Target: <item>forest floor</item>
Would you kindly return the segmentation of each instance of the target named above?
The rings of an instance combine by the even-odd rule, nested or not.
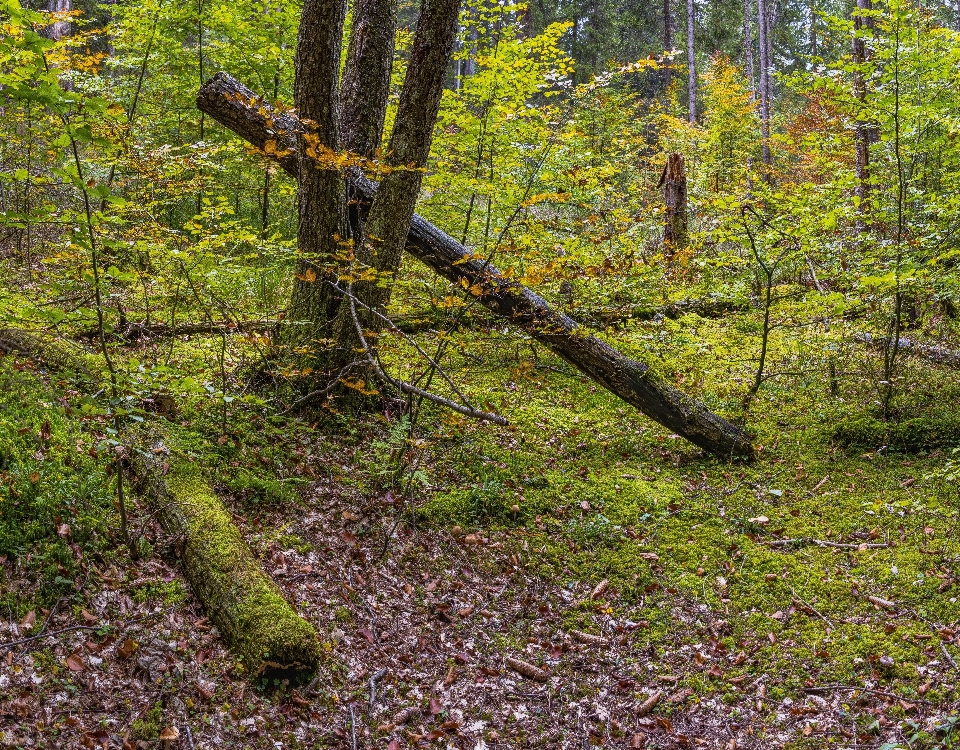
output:
[[[494,329],[462,334],[469,356],[456,376],[510,419],[509,430],[426,412],[410,440],[406,423],[387,412],[330,431],[291,421],[242,426],[239,416],[224,440],[199,416],[195,426],[210,433],[211,473],[255,553],[300,613],[318,627],[327,657],[318,679],[302,687],[254,684],[244,677],[177,573],[174,552],[142,507],[134,513],[151,553],[134,564],[105,538],[52,564],[60,588],[42,581],[50,560],[3,560],[0,642],[28,641],[0,653],[0,746],[157,748],[163,730],[180,736],[168,746],[183,748],[631,747],[636,748],[950,748],[958,742],[960,623],[957,602],[957,489],[937,476],[949,451],[938,447],[911,453],[837,443],[838,427],[867,414],[873,395],[842,379],[873,355],[853,350],[840,364],[841,383],[832,391],[827,373],[767,381],[747,419],[762,449],[753,465],[731,465],[711,460],[547,355]],[[629,353],[664,347],[680,388],[711,394],[711,408],[728,409],[745,389],[725,363],[739,336],[736,322],[686,319],[633,325],[616,340]],[[66,450],[76,438],[61,422],[59,384],[6,356],[0,370],[20,390],[22,430],[35,432],[57,411],[52,441]],[[913,365],[902,410],[932,414],[957,399],[949,382]]]

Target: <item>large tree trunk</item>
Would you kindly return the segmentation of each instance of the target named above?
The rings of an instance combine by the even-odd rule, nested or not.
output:
[[[663,190],[665,209],[664,238],[664,253],[670,259],[679,250],[685,249],[688,245],[687,183],[683,156],[678,153],[670,153],[658,184]]]
[[[342,172],[330,162],[330,157],[340,149],[339,98],[338,86],[342,43],[342,31],[346,8],[345,0],[307,0],[304,4],[300,24],[296,57],[295,102],[301,120],[310,122],[309,130],[299,129],[296,143],[301,162],[299,170],[298,249],[299,256],[289,312],[292,321],[287,342],[308,353],[304,364],[314,369],[325,369],[329,353],[327,342],[339,297],[331,285],[318,282],[327,277],[335,278],[347,235],[346,206],[346,183]]]
[[[647,365],[627,357],[600,340],[581,331],[575,321],[551,308],[546,301],[522,285],[504,278],[494,267],[480,259],[473,258],[463,245],[422,218],[414,215],[406,240],[408,252],[454,284],[475,290],[480,302],[524,330],[582,372],[652,418],[705,450],[722,457],[752,457],[753,449],[747,434],[706,409],[703,405],[679,392],[653,373]],[[281,149],[296,149],[296,134],[302,127],[292,114],[274,111],[247,88],[224,73],[219,73],[200,89],[197,105],[219,122],[261,149],[270,140],[277,141]],[[367,206],[376,195],[376,183],[357,175],[350,177],[357,194]],[[292,152],[276,157],[285,170],[296,177],[298,168],[296,154]]]
[[[54,41],[58,41],[65,37],[70,36],[72,32],[72,26],[69,20],[59,19],[40,30],[40,34]],[[48,0],[47,4],[46,11],[52,13],[66,13],[72,10],[72,0]]]
[[[371,159],[381,144],[389,95],[392,64],[394,55],[397,18],[397,0],[355,0],[353,18],[342,84],[342,124],[344,149]]]
[[[696,103],[697,93],[697,80],[695,50],[695,5],[694,0],[687,0],[687,51],[688,73],[688,108],[689,122],[695,125],[697,118],[697,107]]]
[[[335,325],[335,338],[340,347],[351,341],[357,349],[357,324],[376,335],[382,328],[382,318],[378,315],[389,301],[394,278],[399,269],[411,221],[415,210],[423,175],[428,159],[446,71],[455,41],[460,0],[423,0],[393,129],[385,159],[387,171],[377,190],[358,241],[357,261],[375,272],[373,279],[353,282],[353,292],[361,306],[342,304]],[[365,269],[357,267],[351,276],[355,278]],[[338,369],[347,362],[337,362]]]
[[[772,156],[770,148],[770,116],[771,112],[770,99],[770,68],[768,35],[769,31],[768,23],[769,19],[768,0],[758,0],[758,43],[760,58],[760,78],[759,83],[760,95],[759,100],[762,135],[762,161],[769,167],[772,163]]]
[[[754,99],[756,99],[756,83],[754,65],[752,30],[751,5],[751,0],[743,0],[743,8],[744,20],[743,24],[744,42],[744,54],[745,72],[749,82],[749,86]]]
[[[858,200],[856,211],[856,227],[858,234],[863,232],[866,226],[866,218],[869,213],[869,159],[870,128],[868,123],[858,114],[854,132],[855,150],[855,166],[857,182],[856,193]],[[867,86],[862,66],[867,62],[867,49],[863,31],[871,26],[871,20],[866,14],[871,8],[871,0],[857,0],[853,16],[854,25],[853,52],[853,61],[856,67],[854,74],[854,94],[861,108],[865,108],[867,96]]]
[[[671,5],[671,0],[663,0],[663,41],[665,54],[673,50],[673,35]],[[672,82],[672,61],[664,55],[663,62],[665,67],[664,88],[664,92],[669,94],[670,87]]]

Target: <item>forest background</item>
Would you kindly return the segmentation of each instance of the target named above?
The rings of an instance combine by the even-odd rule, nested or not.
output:
[[[263,150],[251,147],[196,109],[197,89],[215,73],[226,70],[279,110],[293,103],[299,4],[253,2],[1,3],[0,326],[48,340],[95,378],[95,387],[0,340],[0,554],[11,645],[3,675],[6,743],[27,747],[51,733],[66,743],[150,743],[168,729],[192,724],[197,736],[308,744],[323,725],[327,743],[439,741],[451,736],[492,743],[601,741],[624,746],[689,746],[695,736],[715,746],[955,747],[957,464],[951,452],[960,440],[956,398],[960,176],[960,5],[908,2],[530,3],[466,3],[461,15],[417,212],[605,340],[755,436],[756,461],[731,465],[709,458],[595,385],[520,329],[481,310],[474,288],[451,285],[408,256],[396,278],[377,360],[394,378],[505,417],[501,427],[370,380],[351,379],[303,413],[299,383],[316,377],[291,350],[275,355],[298,265],[296,185]],[[128,435],[160,417],[180,425],[187,452],[215,486],[263,567],[293,572],[283,593],[319,630],[335,664],[311,696],[283,689],[244,697],[244,674],[224,648],[204,642],[203,610],[174,576],[175,558],[152,510],[121,479],[138,454]],[[471,575],[504,585],[493,605],[465,601],[453,621],[470,660],[502,676],[508,650],[564,679],[584,665],[563,655],[616,641],[616,689],[580,674],[561,714],[494,709],[455,682],[417,692],[467,666],[422,655],[435,589],[460,591]],[[367,717],[358,716],[383,638],[369,620],[403,594],[363,589],[377,565],[407,584],[410,610],[390,627],[413,638],[423,674],[409,682],[393,667]],[[138,672],[121,648],[153,648],[148,636],[122,623],[163,617],[185,645],[169,658],[189,666],[150,671],[132,708],[104,696],[98,723],[73,718],[63,694],[119,695]],[[666,241],[662,177],[670,153],[684,157],[686,213],[682,231]],[[420,9],[401,4],[386,126],[391,129]],[[328,591],[297,588],[325,558],[351,593],[332,607]],[[110,660],[69,633],[40,640],[75,622],[122,650]],[[419,698],[428,727],[402,739],[397,710]],[[660,723],[639,714],[655,695]],[[504,628],[498,639],[480,635],[487,621]],[[186,705],[181,687],[203,685]],[[377,177],[383,151],[364,167]]]

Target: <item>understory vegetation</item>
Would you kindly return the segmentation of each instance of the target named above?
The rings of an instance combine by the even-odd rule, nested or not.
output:
[[[946,19],[955,9],[896,0],[781,8],[773,24],[768,92],[742,37],[685,39],[697,67],[691,80],[678,50],[587,13],[481,2],[462,8],[429,151],[416,211],[466,249],[454,268],[479,260],[504,288],[526,287],[592,335],[751,440],[753,459],[710,454],[620,398],[610,383],[550,348],[557,332],[500,312],[480,282],[452,283],[409,254],[395,274],[363,260],[363,237],[335,237],[343,255],[318,259],[299,251],[297,182],[280,168],[282,144],[251,145],[196,108],[197,89],[224,70],[262,97],[237,105],[292,116],[299,3],[137,1],[32,9],[15,0],[0,0],[0,634],[0,745],[14,747],[472,747],[958,748],[960,580],[960,288],[956,271],[960,212],[960,36]],[[304,680],[263,653],[243,661],[218,635],[227,630],[183,570],[189,539],[163,527],[164,508],[142,488],[169,475],[174,452],[224,502],[210,513],[236,528],[269,578],[264,594],[319,638],[319,661]],[[304,340],[289,304],[297,286],[343,284],[342,299],[366,282],[393,291],[376,327],[353,310],[355,364],[323,372],[316,355],[334,338]],[[401,4],[385,122],[395,125],[419,11]],[[322,171],[391,177],[387,142],[370,157],[315,146]],[[671,155],[682,156],[682,233],[664,211]]]

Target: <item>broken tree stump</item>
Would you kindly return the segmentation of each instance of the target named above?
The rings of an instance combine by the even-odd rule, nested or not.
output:
[[[484,306],[516,325],[580,371],[657,422],[709,452],[722,458],[753,457],[750,435],[708,410],[703,404],[683,394],[653,373],[647,364],[629,358],[601,340],[582,331],[574,320],[551,308],[544,299],[517,282],[509,280],[483,258],[475,257],[460,243],[421,217],[415,214],[407,239],[406,251],[456,285],[469,288]],[[201,87],[197,100],[198,108],[274,159],[292,176],[297,178],[296,134],[304,127],[293,113],[274,109],[242,84],[221,71]],[[349,174],[352,191],[361,211],[368,210],[376,191],[377,184],[354,171]]]
[[[667,258],[672,258],[677,252],[686,248],[689,244],[687,186],[684,158],[680,153],[670,153],[658,184],[662,189],[665,208],[664,227],[664,251]]]

